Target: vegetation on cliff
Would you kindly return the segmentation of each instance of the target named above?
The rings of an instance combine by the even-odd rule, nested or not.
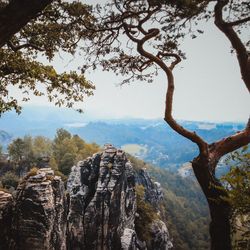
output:
[[[135,220],[135,231],[137,232],[139,239],[140,239],[147,242],[147,245],[150,244],[151,238],[151,223],[155,220],[160,217],[157,213],[156,208],[153,207],[150,203],[145,201],[145,188],[141,185],[137,185],[136,188],[136,193],[137,209],[136,211],[138,215]]]
[[[60,176],[65,180],[70,171],[72,166],[82,159],[84,159],[101,149],[95,143],[89,144],[87,143],[77,135],[72,135],[67,131],[63,129],[58,129],[54,139],[54,141],[42,136],[30,137],[32,136],[25,136],[22,138],[17,138],[10,143],[8,147],[8,154],[9,160],[1,161],[0,174],[1,178],[0,179],[3,187],[12,187],[16,188],[17,180],[25,175],[28,171],[34,167],[40,168],[43,167],[50,167]]]
[[[209,214],[206,201],[202,193],[198,184],[193,179],[183,178],[181,176],[153,166],[142,161],[132,156],[128,156],[134,167],[136,172],[146,168],[152,178],[161,184],[164,195],[160,207],[161,216],[167,221],[167,225],[173,242],[174,248],[180,250],[186,249],[195,250],[204,250],[209,248],[209,239],[207,234],[209,218]],[[0,179],[2,187],[12,190],[17,186],[18,180],[28,172],[32,173],[38,171],[33,166],[39,167],[49,166],[55,171],[56,175],[61,175],[66,181],[66,176],[69,172],[72,166],[78,161],[86,158],[100,149],[96,144],[89,144],[76,135],[72,135],[67,131],[63,129],[59,129],[53,141],[43,137],[25,137],[14,140],[9,146],[10,158],[10,162],[1,163],[0,172]],[[244,151],[242,157],[238,152],[229,158],[239,159],[239,164],[233,167],[229,175],[225,176],[224,179],[229,184],[233,184],[237,189],[228,188],[232,201],[239,208],[238,198],[241,197],[241,201],[245,203],[245,209],[249,208],[248,203],[249,197],[244,195],[248,189],[246,188],[249,183],[248,173],[249,167],[248,163],[249,159],[248,151]],[[158,217],[156,208],[143,200],[145,189],[140,185],[136,186],[138,210],[136,212],[142,216],[136,218],[136,227],[141,239],[147,239],[150,243],[150,230],[149,226],[153,219]],[[63,161],[65,155],[73,156],[70,161]],[[24,152],[18,148],[20,145],[27,150]]]
[[[134,157],[128,157],[137,170],[145,168],[152,178],[160,183],[162,187],[164,195],[163,201],[161,204],[161,212],[166,218],[167,223],[175,250],[205,250],[209,249],[209,238],[207,234],[209,218],[209,213],[204,195],[201,193],[199,185],[194,180],[187,178],[183,178],[177,174],[156,167],[146,163]]]

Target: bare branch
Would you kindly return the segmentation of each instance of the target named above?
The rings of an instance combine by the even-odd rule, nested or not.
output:
[[[232,26],[234,26],[245,23],[249,21],[250,21],[250,16],[242,19],[227,23],[227,25]]]
[[[144,36],[141,40],[136,39],[137,45],[137,49],[140,54],[155,63],[160,67],[161,67],[166,74],[167,76],[168,82],[168,86],[166,95],[166,99],[165,114],[164,120],[168,123],[170,127],[180,134],[198,145],[199,149],[202,154],[207,155],[207,151],[208,147],[207,143],[199,136],[194,132],[191,132],[183,127],[177,123],[175,119],[172,116],[173,92],[174,94],[174,78],[171,69],[160,58],[146,51],[143,47],[144,43],[152,38],[157,36],[159,34],[159,30],[157,29],[150,29],[149,31],[148,29],[148,34]],[[177,55],[177,59],[174,63],[172,67],[177,64],[180,59]],[[126,31],[127,36],[128,35],[128,31]]]
[[[148,68],[153,62],[151,61],[153,60],[148,60],[144,62],[143,62],[139,68],[140,73],[141,72]]]
[[[221,1],[218,0],[216,4],[214,9],[215,13],[215,25],[224,33],[231,43],[233,48],[236,50],[238,60],[241,72],[242,78],[249,92],[250,92],[250,69],[249,56],[247,51],[246,48],[237,34],[234,30],[232,26],[233,25],[228,25],[223,19],[223,7],[224,7],[228,4],[229,0],[225,0]]]
[[[124,21],[123,26],[126,34],[133,42],[138,43],[140,40],[134,37],[131,33],[131,28],[130,30],[128,26]]]
[[[250,117],[247,125],[245,129],[236,133],[236,134],[230,136],[219,141],[214,143],[215,144],[210,145],[210,148],[212,145],[212,151],[216,152],[216,157],[220,158],[226,154],[238,149],[250,143]]]

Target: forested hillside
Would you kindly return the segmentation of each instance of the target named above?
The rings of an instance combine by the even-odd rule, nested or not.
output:
[[[160,182],[163,188],[164,198],[161,209],[166,219],[172,240],[174,244],[174,249],[183,250],[183,249],[192,250],[202,250],[208,249],[208,225],[209,219],[207,205],[199,186],[191,179],[185,179],[178,175],[151,165],[144,162],[132,156],[128,156],[136,170],[146,168],[154,180]],[[0,167],[0,176],[1,187],[10,191],[16,188],[18,183],[28,171],[34,172],[37,168],[46,167],[50,167],[66,181],[71,168],[75,164],[80,160],[85,159],[101,149],[95,144],[88,144],[78,136],[74,135],[63,129],[59,129],[56,134],[53,140],[45,137],[39,136],[34,137],[28,136],[16,139],[9,144],[8,149],[10,162],[6,162],[2,161]]]
[[[130,157],[132,164],[137,168],[146,168],[152,178],[160,183],[163,189],[164,195],[164,199],[162,207],[168,222],[168,227],[173,238],[174,249],[183,250],[202,250],[209,249],[209,243],[208,226],[210,219],[206,200],[197,183],[191,179],[183,178],[177,174],[156,167],[146,163],[134,157]]]
[[[0,124],[0,128],[8,133],[14,138],[28,134],[33,136],[42,135],[52,139],[58,127],[63,127],[73,134],[77,134],[83,138],[89,143],[95,142],[100,145],[107,143],[111,143],[116,146],[122,148],[127,152],[155,165],[173,171],[177,171],[182,164],[191,160],[198,154],[197,147],[192,143],[175,132],[162,120],[125,119],[119,120],[104,120],[100,121],[92,120],[91,122],[89,117],[82,116],[74,111],[66,110],[62,112],[55,108],[47,108],[27,106],[19,117],[12,113],[3,114]],[[243,128],[245,124],[239,123],[218,123],[182,121],[179,123],[204,137],[208,142],[215,141]],[[12,122],[15,118],[18,125]],[[0,136],[0,143],[2,142]]]
[[[101,145],[107,142],[109,142],[119,147],[122,147],[126,151],[144,160],[160,167],[175,171],[184,163],[192,160],[199,153],[196,145],[181,136],[172,130],[164,121],[158,120],[141,121],[129,121],[105,122],[92,122],[82,127],[78,128],[71,127],[70,130],[78,134],[90,142],[93,141]],[[228,123],[223,124],[203,123],[182,121],[181,124],[191,130],[195,130],[200,135],[210,142],[227,136],[234,131],[240,130],[243,125],[241,124]],[[136,150],[128,148],[130,146],[137,146]]]

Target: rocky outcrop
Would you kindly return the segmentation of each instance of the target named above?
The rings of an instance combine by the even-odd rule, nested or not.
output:
[[[168,230],[165,223],[163,221],[159,220],[155,220],[151,225],[151,235],[152,233],[151,247],[152,249],[163,250],[171,249],[173,246],[173,245],[170,239]]]
[[[145,168],[139,170],[135,173],[136,179],[136,183],[143,186],[145,191],[144,196],[145,201],[150,204],[157,214],[158,215],[158,219],[153,220],[149,226],[148,224],[149,230],[148,228],[151,240],[147,243],[147,247],[148,249],[157,250],[166,250],[170,249],[174,246],[173,245],[170,239],[169,233],[165,223],[161,220],[159,218],[161,218],[161,214],[162,212],[160,208],[161,201],[163,200],[163,194],[161,186],[159,182],[153,182]],[[136,215],[140,217],[140,214]]]
[[[32,249],[55,250],[62,250],[66,249],[66,242],[65,238],[66,232],[66,206],[64,192],[64,185],[60,177],[54,176],[54,172],[50,169],[39,169],[34,175],[26,177],[26,179],[18,187],[15,202],[13,208],[12,233],[13,237],[9,245],[9,249],[14,249],[27,250]]]
[[[163,195],[160,183],[158,182],[153,182],[146,170],[145,167],[144,169],[140,169],[136,174],[136,182],[138,185],[142,185],[145,189],[145,200],[151,204],[152,206],[157,207],[162,200],[163,199]]]
[[[127,228],[125,228],[122,236],[121,237],[121,249],[126,250],[137,250],[138,242],[137,236],[135,230]]]
[[[118,150],[111,145],[107,145],[104,151],[96,154],[79,163],[73,167],[67,183],[66,192],[61,178],[54,175],[53,171],[49,168],[41,169],[34,173],[30,173],[18,187],[14,200],[11,195],[0,191],[0,223],[6,226],[5,231],[1,228],[0,233],[7,236],[4,242],[0,240],[0,249],[37,250],[80,250],[85,249],[116,250],[120,249],[127,250],[166,250],[171,248],[171,244],[166,226],[158,217],[150,226],[151,243],[147,245],[145,241],[140,240],[135,229],[135,221],[137,208],[135,186],[137,184],[143,185],[145,189],[145,200],[154,206],[162,199],[162,192],[159,184],[153,183],[145,170],[135,172],[130,162],[122,150]]]
[[[132,165],[127,161],[124,151],[116,150],[113,146],[108,146],[103,153],[94,155],[93,157],[81,162],[77,166],[73,168],[68,181],[69,203],[68,228],[68,240],[70,249],[122,249],[121,238],[127,229],[134,229],[134,218],[136,209],[135,184]]]
[[[13,199],[11,194],[8,193],[3,191],[0,191],[0,249],[8,249],[8,243],[10,242],[11,236],[11,229],[12,211]]]

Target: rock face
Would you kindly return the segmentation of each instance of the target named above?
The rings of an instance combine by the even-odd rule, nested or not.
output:
[[[12,211],[13,199],[11,194],[1,191],[0,192],[0,249],[8,249],[8,242],[10,242],[11,234],[11,227]]]
[[[155,207],[158,207],[159,203],[162,201],[163,197],[163,195],[160,183],[156,182],[153,182],[149,176],[149,175],[146,170],[147,169],[140,169],[136,175],[136,182],[138,185],[142,185],[145,189],[145,200]]]
[[[12,209],[11,234],[11,240],[9,240],[7,249],[29,250],[30,249],[57,250],[62,250],[66,249],[66,242],[65,238],[66,230],[66,213],[65,208],[66,206],[64,194],[64,185],[60,177],[54,176],[53,170],[47,169],[40,169],[37,173],[32,176],[27,177],[18,187],[15,200]]]
[[[126,250],[137,250],[139,246],[138,247],[138,243],[137,236],[135,230],[129,229],[130,228],[125,228],[122,236],[121,237],[121,249]]]
[[[153,182],[146,170],[147,169],[140,169],[139,171],[135,173],[136,179],[136,183],[143,186],[145,191],[145,195],[144,199],[154,208],[158,215],[162,214],[159,207],[160,203],[163,199],[163,194],[160,183],[156,182]],[[158,219],[156,219],[149,225],[150,229],[151,241],[148,247],[148,249],[157,250],[167,250],[172,248],[173,246],[172,242],[171,242],[168,230],[165,224],[162,220]],[[144,249],[147,249],[145,246]]]
[[[164,250],[171,249],[173,246],[172,242],[170,240],[169,233],[167,228],[164,222],[160,220],[156,220],[152,223],[151,227],[152,239],[151,244],[151,248],[153,249]]]
[[[100,250],[116,250],[120,249],[127,250],[166,250],[172,247],[165,223],[158,219],[150,225],[152,238],[150,246],[146,246],[146,242],[141,242],[135,230],[135,221],[137,205],[136,201],[135,184],[144,185],[145,191],[145,200],[155,206],[162,198],[162,193],[159,184],[152,182],[145,170],[136,173],[124,152],[108,144],[104,151],[96,154],[79,163],[73,167],[67,183],[67,191],[64,190],[64,185],[60,178],[54,175],[53,171],[47,168],[39,170],[36,174],[27,177],[18,187],[14,200],[11,195],[0,191],[0,224],[6,225],[5,229],[0,228],[0,233],[6,236],[4,241],[0,238],[0,249],[37,250]]]
[[[70,249],[100,249],[104,250],[109,249],[121,249],[121,237],[124,233],[124,229],[134,229],[134,217],[136,209],[135,194],[135,182],[131,164],[126,159],[124,152],[109,146],[103,153],[94,155],[93,157],[81,162],[77,166],[73,168],[68,181],[69,203],[68,228],[68,240]]]

